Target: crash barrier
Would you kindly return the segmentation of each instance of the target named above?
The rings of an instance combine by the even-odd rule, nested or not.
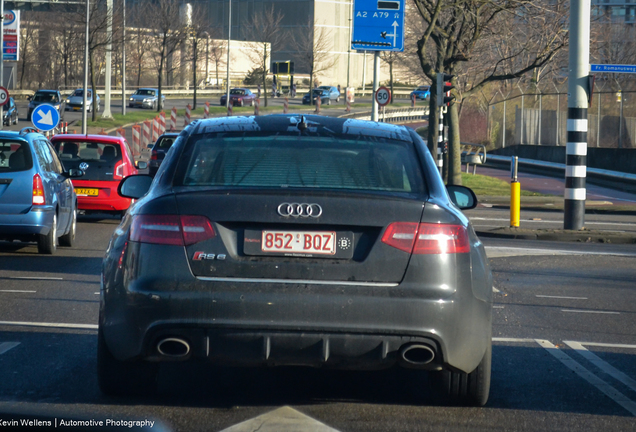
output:
[[[466,165],[466,173],[469,173],[469,168],[472,163],[473,167],[473,174],[476,174],[476,166],[486,163],[487,157],[487,153],[486,146],[481,144],[461,143],[461,163]]]
[[[627,173],[602,169],[587,167],[586,172],[588,180],[598,179],[599,180],[611,182],[625,186],[629,185],[629,190],[633,190],[636,186],[636,174]],[[543,161],[522,158],[518,158],[518,165],[523,168],[541,171],[549,175],[550,172],[555,173],[564,178],[566,168],[565,164]],[[488,155],[488,164],[510,167],[511,156],[493,155],[492,153]]]
[[[170,129],[171,131],[175,131],[176,130],[177,118],[177,108],[175,107],[173,107],[171,111],[171,122]]]
[[[204,109],[204,114],[203,118],[206,119],[210,118],[210,111],[209,113],[210,104],[209,102],[205,102]]]
[[[389,108],[380,116],[379,121],[382,122],[393,123],[423,120],[428,120],[429,113],[428,111],[428,107],[417,107],[415,108]],[[347,114],[339,116],[343,118],[354,118],[360,120],[371,120],[371,112],[363,112],[359,113]]]
[[[150,120],[145,120],[143,123],[143,127],[142,146],[144,147],[151,143],[151,139],[152,121]]]
[[[139,125],[133,125],[132,128],[132,148],[133,154],[139,154],[141,150],[141,126]]]
[[[186,107],[185,114],[184,123],[184,127],[189,125],[191,121],[191,107],[189,103]]]
[[[159,117],[157,116],[153,119],[152,124],[152,135],[151,142],[153,143],[157,141],[160,134],[159,123]]]
[[[161,111],[159,115],[159,128],[160,134],[162,134],[166,132],[166,119],[165,112]]]

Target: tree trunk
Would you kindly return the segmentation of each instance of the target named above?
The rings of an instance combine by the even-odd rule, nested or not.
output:
[[[263,44],[264,51],[263,60],[263,70],[262,83],[264,91],[263,93],[264,95],[264,107],[268,107],[268,101],[267,96],[269,89],[267,88],[267,84],[266,80],[267,76],[267,45]]]
[[[394,88],[393,69],[393,62],[392,60],[389,64],[390,70],[390,89],[391,97],[390,104],[393,104],[394,94]]]
[[[163,72],[165,56],[166,47],[166,43],[165,38],[162,43],[162,48],[160,58],[160,62],[158,72],[158,101],[157,108],[158,112],[160,111],[160,107],[161,103],[160,104],[162,93],[162,88]]]
[[[93,54],[92,49],[89,54],[90,77],[91,81],[91,89],[93,97],[93,100],[96,100],[96,88],[94,75]],[[96,111],[93,106],[91,109],[91,119],[94,123],[96,120]],[[87,107],[83,107],[84,110]],[[88,97],[87,99],[87,104],[88,102]]]
[[[196,109],[197,103],[197,61],[198,41],[195,37],[193,40],[193,63],[192,67],[193,73],[193,103],[192,110]]]
[[[461,172],[461,151],[459,125],[458,104],[452,102],[451,105],[448,109],[449,142],[448,185],[462,185]]]
[[[219,89],[219,70],[218,65],[219,67],[219,63],[218,59],[216,60],[215,61],[215,65],[216,83],[215,88]]]

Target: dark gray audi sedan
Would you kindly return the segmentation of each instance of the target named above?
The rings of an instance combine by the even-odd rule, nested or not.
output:
[[[487,402],[490,387],[492,278],[483,246],[462,210],[475,207],[476,199],[471,190],[458,186],[445,188],[427,147],[417,134],[404,127],[357,120],[295,115],[277,115],[254,117],[228,117],[193,122],[178,137],[155,176],[130,176],[120,183],[119,194],[136,199],[112,237],[103,264],[99,326],[98,367],[100,388],[107,394],[147,393],[155,389],[159,362],[207,360],[212,365],[257,367],[290,365],[342,369],[375,370],[396,367],[426,370],[441,402],[481,406]]]

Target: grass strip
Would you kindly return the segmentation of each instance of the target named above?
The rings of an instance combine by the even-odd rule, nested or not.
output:
[[[474,191],[477,196],[483,195],[496,196],[510,196],[510,184],[503,180],[493,177],[482,175],[475,175],[462,173],[462,185],[468,187]],[[525,190],[521,189],[521,196],[555,196]]]

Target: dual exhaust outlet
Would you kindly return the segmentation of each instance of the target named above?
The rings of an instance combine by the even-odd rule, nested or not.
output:
[[[431,363],[435,358],[435,352],[428,345],[415,343],[403,346],[400,350],[400,358],[401,362],[408,366],[415,367],[420,367]],[[180,338],[171,337],[160,340],[157,344],[157,350],[160,355],[174,359],[187,357],[190,352],[190,346],[186,340]]]

